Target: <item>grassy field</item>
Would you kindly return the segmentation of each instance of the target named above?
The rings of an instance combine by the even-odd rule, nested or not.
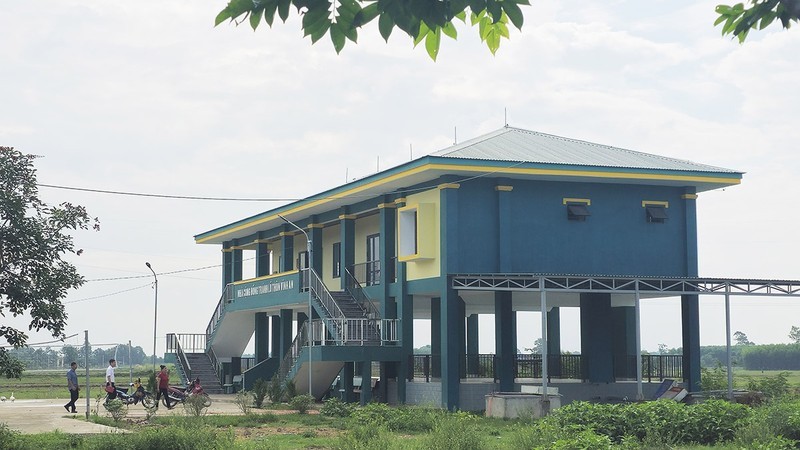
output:
[[[12,392],[17,399],[54,399],[69,398],[66,379],[66,369],[62,370],[46,370],[24,371],[20,379],[0,378],[0,394],[9,398]],[[89,374],[91,389],[98,388],[104,385],[105,369],[90,369]],[[152,370],[152,366],[135,366],[133,372],[133,379],[140,378],[144,384]],[[126,386],[129,382],[129,368],[116,368],[116,378],[119,386]],[[81,387],[85,386],[85,370],[78,369],[77,373]],[[175,374],[174,367],[171,373]]]
[[[733,369],[734,377],[734,384],[738,387],[745,387],[748,378],[758,379],[770,376],[774,376],[781,373],[789,374],[787,378],[790,385],[796,387],[800,387],[800,371],[765,371],[755,370]]]

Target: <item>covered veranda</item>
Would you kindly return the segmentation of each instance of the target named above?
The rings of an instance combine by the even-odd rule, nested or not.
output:
[[[728,397],[733,398],[731,362],[731,340],[730,319],[731,297],[739,296],[760,297],[800,297],[800,280],[775,280],[706,278],[599,276],[524,274],[459,274],[451,276],[451,287],[463,297],[482,291],[488,292],[495,291],[521,293],[538,296],[542,322],[541,326],[543,343],[541,355],[537,358],[539,367],[537,371],[543,386],[542,392],[546,392],[553,364],[561,359],[548,356],[548,295],[555,300],[565,294],[598,294],[613,295],[619,298],[631,298],[634,310],[635,345],[633,365],[636,371],[637,399],[644,399],[642,381],[649,375],[643,373],[644,364],[641,349],[640,303],[643,298],[668,297],[680,297],[683,341],[682,373],[686,386],[691,390],[696,390],[700,380],[699,297],[711,295],[725,298],[725,313],[728,380]],[[512,361],[499,362],[511,366]]]

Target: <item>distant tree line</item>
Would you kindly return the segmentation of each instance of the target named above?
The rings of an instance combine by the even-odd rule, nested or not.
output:
[[[26,370],[54,369],[67,368],[72,361],[77,362],[80,367],[85,367],[85,354],[83,346],[76,346],[66,345],[60,348],[56,347],[24,347],[16,349],[8,349],[8,353],[21,362]],[[119,347],[99,348],[90,347],[89,364],[90,368],[103,368],[107,366],[109,359],[114,358],[116,353],[116,358],[121,366],[144,364],[150,363],[152,356],[148,356],[141,346],[132,346],[129,359],[127,345],[120,345]],[[161,362],[163,358],[157,358],[157,362]]]

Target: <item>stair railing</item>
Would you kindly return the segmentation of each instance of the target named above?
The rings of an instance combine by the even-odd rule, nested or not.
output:
[[[345,318],[344,314],[335,300],[325,285],[316,272],[312,268],[304,269],[310,273],[309,284],[313,294],[324,309],[327,312],[328,318],[335,318],[333,319]]]
[[[175,341],[177,360],[187,380],[187,382],[193,380],[191,366],[181,344],[180,336],[176,336]]]
[[[225,306],[233,299],[233,293],[232,284],[227,284],[223,290],[219,301],[213,313],[206,330],[206,345],[210,346],[212,336],[216,328],[218,323],[224,314]]]
[[[279,366],[277,374],[281,381],[285,380],[297,360],[303,346],[308,343],[307,326],[308,320],[302,324],[299,330]]]
[[[218,359],[212,347],[209,347],[206,353],[208,356],[215,371],[218,382],[222,378],[221,375],[222,371],[221,368],[221,364]]]
[[[362,286],[355,276],[350,272],[349,268],[345,268],[345,278],[346,276],[345,284],[347,292],[354,298],[356,302],[365,312],[365,317],[372,319],[380,319],[380,314],[371,299],[366,294]]]

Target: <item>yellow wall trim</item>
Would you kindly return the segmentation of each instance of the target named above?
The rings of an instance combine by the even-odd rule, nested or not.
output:
[[[298,270],[290,270],[292,271],[281,272],[274,274],[243,280],[236,281],[230,284],[236,285],[253,282],[264,280],[268,279],[281,277],[298,273]]]
[[[642,203],[642,207],[653,206],[663,206],[664,208],[668,208],[669,206],[669,202],[665,201],[661,201],[643,200]]]
[[[446,189],[458,189],[460,188],[460,184],[456,183],[445,183],[438,185],[438,190]]]
[[[289,231],[288,231],[284,231],[279,233],[279,236],[284,237],[290,237],[295,235],[297,233]]]
[[[355,214],[345,214],[343,215],[339,215],[339,220],[354,220],[358,218],[359,217]]]
[[[234,248],[223,248],[221,251],[224,253],[229,253],[234,251]]]
[[[312,201],[283,212],[284,216],[302,212],[334,200],[345,198],[372,188],[396,181],[410,176],[428,171],[442,170],[447,171],[460,171],[474,173],[513,174],[535,176],[552,176],[575,177],[609,179],[624,179],[678,181],[732,185],[739,185],[742,180],[724,176],[708,176],[644,173],[631,173],[619,171],[571,170],[544,168],[528,168],[516,166],[506,167],[475,165],[425,164],[374,181],[350,188],[329,197]],[[225,229],[196,240],[196,243],[201,244],[260,224],[279,219],[278,213],[243,223],[229,229]]]
[[[400,197],[402,198],[395,199],[394,202],[396,205],[402,203],[406,203],[406,198],[404,197]]]
[[[397,206],[396,204],[392,203],[381,203],[377,205],[378,209],[391,208],[396,208]]]
[[[322,224],[309,224],[308,223],[307,228],[311,229],[316,228],[324,228],[324,225]]]
[[[562,204],[566,205],[569,203],[579,203],[587,205],[591,205],[591,201],[590,199],[580,198],[563,198]]]
[[[698,198],[698,195],[696,194],[684,194],[680,197],[683,199],[689,199],[694,200]]]
[[[513,186],[505,185],[499,185],[494,187],[496,191],[506,192],[510,192],[513,190]]]

